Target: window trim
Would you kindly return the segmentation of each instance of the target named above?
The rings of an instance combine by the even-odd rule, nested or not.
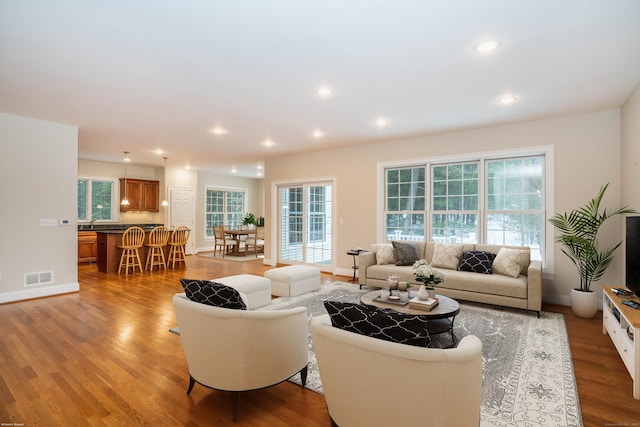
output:
[[[243,206],[244,210],[243,215],[248,212],[249,189],[245,187],[236,187],[213,185],[205,185],[203,195],[203,240],[207,241],[211,241],[215,240],[215,235],[207,236],[207,192],[210,190],[216,191],[231,192],[243,192]],[[226,210],[225,213],[226,216]]]
[[[111,223],[119,221],[119,202],[118,198],[119,188],[119,182],[117,179],[92,176],[78,176],[76,179],[76,187],[78,181],[85,180],[88,184],[93,181],[110,182],[112,186],[111,199],[111,219],[107,220],[95,220],[94,223]],[[92,223],[91,207],[92,195],[90,190],[89,192],[90,184],[87,187],[87,219],[81,220],[76,218],[78,224],[88,224]],[[76,194],[76,202],[77,204],[78,194]]]
[[[433,165],[471,161],[480,161],[481,168],[479,171],[484,178],[484,161],[514,157],[535,156],[545,156],[545,164],[543,178],[545,189],[545,209],[544,213],[545,233],[544,241],[545,255],[543,262],[543,271],[548,274],[554,274],[555,269],[554,254],[554,238],[555,232],[548,220],[554,213],[554,145],[548,145],[537,146],[480,152],[453,154],[447,155],[377,162],[376,221],[376,242],[386,242],[385,229],[385,171],[389,168],[403,168],[424,165],[428,167]],[[482,201],[479,221],[484,221],[484,201]],[[485,182],[479,182],[479,190],[484,197],[485,191]],[[479,239],[485,239],[484,230],[479,234]]]

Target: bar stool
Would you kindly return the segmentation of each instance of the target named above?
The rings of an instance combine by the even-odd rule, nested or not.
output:
[[[169,230],[164,226],[158,226],[153,228],[149,234],[148,242],[144,245],[149,248],[146,261],[145,268],[146,270],[153,271],[153,266],[161,266],[166,270],[166,263],[164,253],[164,248],[167,244],[169,237]]]
[[[190,229],[185,226],[180,226],[171,232],[171,237],[169,243],[170,249],[169,256],[167,262],[167,268],[171,262],[173,268],[175,268],[175,262],[181,262],[185,263],[185,247],[190,234]]]
[[[143,271],[138,249],[142,247],[145,235],[144,230],[137,226],[132,226],[125,231],[122,236],[122,241],[118,248],[122,249],[122,254],[118,270],[118,274],[120,274],[121,268],[125,265],[125,274],[128,274],[130,267],[135,272],[136,266],[139,267],[141,274]]]

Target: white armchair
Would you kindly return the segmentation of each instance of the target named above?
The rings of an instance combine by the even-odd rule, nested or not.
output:
[[[196,382],[213,389],[232,392],[232,411],[233,421],[237,420],[240,392],[268,387],[284,381],[300,371],[303,387],[306,382],[308,355],[308,320],[305,306],[285,310],[267,311],[254,311],[220,308],[191,301],[183,294],[177,294],[172,297],[182,343],[188,364],[190,379],[188,395]]]
[[[311,327],[316,357],[332,426],[348,427],[353,426],[435,426],[442,427],[479,426],[482,385],[482,343],[476,336],[465,336],[454,349],[436,349],[419,347],[385,341],[342,330],[332,326],[329,314],[312,318]]]

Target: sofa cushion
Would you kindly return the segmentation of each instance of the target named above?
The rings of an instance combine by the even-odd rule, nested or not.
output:
[[[458,244],[440,243],[435,244],[434,252],[431,264],[434,268],[443,268],[456,270],[459,264],[463,251],[463,245]]]
[[[487,295],[526,299],[528,287],[527,282],[527,277],[521,275],[515,278],[499,274],[486,275],[454,270],[448,270],[444,272],[445,274],[445,281],[437,285],[436,292],[441,292],[445,295],[456,298],[456,295],[447,293],[445,289],[468,292],[479,295],[483,294]],[[465,299],[465,298],[458,294],[459,299]]]
[[[459,264],[457,270],[462,271],[472,272],[486,274],[492,274],[492,265],[495,258],[496,254],[484,251],[465,251]]]
[[[420,258],[417,245],[415,243],[407,242],[401,242],[393,241],[392,244],[395,251],[396,265],[401,266],[406,266],[411,265]]]
[[[391,310],[387,311],[371,306],[361,304],[326,300],[324,304],[329,315],[333,326],[351,332],[388,341],[422,347],[427,347],[430,343],[430,338],[427,328],[427,321],[421,316],[405,314]]]
[[[501,248],[493,262],[493,270],[495,273],[517,278],[524,267],[529,265],[530,259],[530,251],[517,249]]]
[[[396,261],[394,251],[393,245],[390,243],[386,243],[382,244],[372,244],[372,252],[374,252],[376,256],[376,262],[378,265],[395,264]]]
[[[246,310],[247,307],[239,292],[235,289],[229,286],[211,281],[205,280],[195,280],[182,278],[180,282],[184,289],[186,297],[195,302],[218,307],[224,308]]]

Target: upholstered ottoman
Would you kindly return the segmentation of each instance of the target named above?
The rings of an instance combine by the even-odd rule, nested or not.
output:
[[[271,304],[271,281],[267,278],[259,276],[247,274],[242,274],[213,279],[213,281],[232,287],[242,294],[248,309],[250,310]]]
[[[299,265],[293,265],[269,270],[264,273],[264,277],[271,279],[271,291],[273,295],[278,296],[291,297],[303,294],[320,288],[320,270],[314,267]]]

